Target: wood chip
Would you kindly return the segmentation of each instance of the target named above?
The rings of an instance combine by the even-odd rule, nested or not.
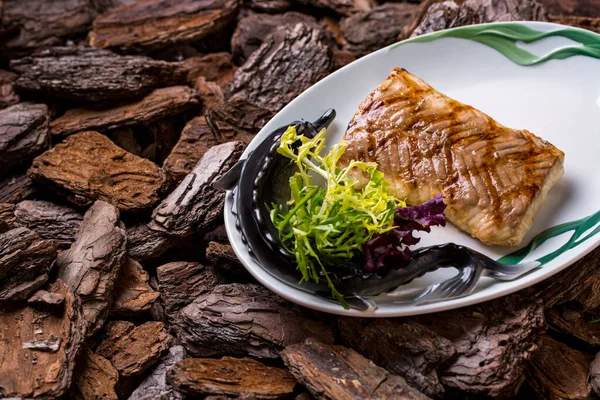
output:
[[[172,87],[156,89],[140,100],[133,101],[120,106],[107,108],[89,107],[70,109],[62,116],[52,121],[50,126],[52,135],[64,137],[81,131],[92,130],[102,132],[124,127],[144,124],[177,114],[192,108],[199,108],[198,94],[195,90],[185,86],[176,86]]]
[[[391,373],[401,376],[412,386],[428,396],[438,398],[443,396],[444,390],[437,373],[438,368],[448,362],[455,354],[455,349],[450,341],[431,330],[419,324],[409,320],[393,319],[372,319],[340,318],[338,322],[343,342]]]
[[[127,252],[128,256],[137,261],[141,261],[157,257],[176,244],[174,240],[161,232],[151,230],[146,223],[142,223],[127,228]]]
[[[270,367],[250,358],[240,358],[224,357],[220,359],[196,358],[190,358],[177,362],[169,372],[167,378],[169,383],[179,391],[188,395],[221,395],[233,398],[271,399],[282,399],[289,398],[293,393],[296,381],[292,375],[285,369]]]
[[[281,353],[282,358],[297,380],[304,385],[316,399],[346,400],[357,399],[392,399],[421,400],[429,398],[409,386],[403,378],[392,374],[377,366],[371,361],[349,348],[324,344],[316,341],[307,340],[306,342],[288,346]]]
[[[538,3],[533,1],[509,0],[467,0],[459,4],[452,0],[448,0],[440,3],[433,3],[427,10],[421,21],[411,35],[413,37],[440,30],[461,26],[499,21],[547,21],[546,14],[544,7]]]
[[[210,241],[206,249],[206,258],[227,277],[238,282],[249,282],[254,279],[240,262],[233,250],[230,244],[223,244],[216,242]]]
[[[232,54],[236,63],[240,65],[246,62],[251,55],[261,46],[267,35],[279,27],[285,25],[294,25],[297,23],[302,22],[312,26],[318,26],[315,18],[309,15],[298,12],[285,12],[287,13],[270,15],[266,14],[257,14],[253,13],[240,19],[238,23],[231,39]]]
[[[527,380],[539,398],[551,400],[563,400],[588,399],[591,393],[590,377],[589,370],[591,357],[579,351],[570,348],[564,344],[544,335],[539,342],[539,350],[533,354],[527,374]]]
[[[378,4],[373,0],[298,0],[298,2],[309,6],[331,10],[342,16],[348,16],[361,11],[369,11]]]
[[[0,175],[11,167],[17,164],[29,161],[50,147],[50,138],[48,134],[49,117],[47,105],[39,104],[25,102],[14,105],[0,111],[0,157],[2,161],[0,164]]]
[[[202,107],[200,113],[205,114],[206,110],[212,108],[219,107],[223,105],[225,101],[223,91],[220,86],[216,83],[211,81],[207,81],[204,77],[199,77],[194,84],[194,88],[198,91],[202,104]]]
[[[432,330],[451,341],[455,347],[457,356],[441,374],[441,381],[444,386],[466,393],[494,398],[509,398],[516,393],[521,383],[525,363],[536,349],[536,341],[545,328],[543,309],[539,303],[527,300],[519,296],[513,295],[472,307],[416,317],[415,321],[425,325]]]
[[[18,103],[20,99],[18,95],[14,89],[14,82],[18,77],[18,75],[8,71],[0,69],[0,108],[2,108]]]
[[[69,247],[74,240],[80,226],[83,216],[77,211],[70,207],[56,204],[48,201],[38,200],[26,200],[18,203],[15,207],[14,214],[20,224],[36,231],[44,239],[52,239],[57,241],[60,247],[64,248]]]
[[[24,300],[33,292],[41,287],[48,279],[48,275],[53,265],[57,252],[57,245],[55,241],[41,238],[38,234],[31,230],[23,227],[19,227],[0,234],[0,303],[11,301]]]
[[[26,171],[18,171],[1,178],[0,179],[0,202],[5,203],[17,203],[32,196],[36,191],[30,179],[27,175]]]
[[[136,260],[127,258],[122,267],[120,275],[115,284],[114,293],[114,297],[110,313],[115,316],[135,316],[141,313],[148,312],[155,301],[156,301],[160,294],[152,289],[149,284],[149,275]]]
[[[121,56],[110,51],[90,48],[58,47],[48,49],[26,58],[11,61],[10,65],[12,69],[21,73],[20,77],[15,81],[15,86],[19,91],[29,95],[47,98],[77,101],[112,101],[144,95],[156,87],[176,85],[185,82],[185,71],[182,64],[165,62],[141,56]]]
[[[50,313],[28,306],[3,310],[0,314],[0,359],[3,360],[0,370],[0,396],[4,398],[37,398],[42,399],[59,398],[67,392],[71,384],[77,354],[84,341],[84,321],[81,315],[78,297],[73,294],[69,287],[59,279],[47,288],[50,292],[62,295],[65,299],[64,311],[59,314]],[[41,351],[22,347],[24,343],[52,337],[60,339],[59,349],[53,352]]]
[[[158,267],[156,271],[160,291],[167,315],[174,318],[176,313],[181,309],[192,302],[198,296],[210,292],[218,285],[226,282],[214,267],[210,266],[205,266],[196,262],[189,262],[181,261],[179,262],[171,262]]]
[[[221,52],[217,53],[213,53],[202,56],[191,57],[186,59],[184,63],[188,71],[187,78],[189,84],[194,85],[198,78],[203,77],[208,81],[216,82],[223,90],[232,79],[237,68],[232,64],[232,54],[225,52]]]
[[[121,376],[127,377],[139,375],[157,362],[160,358],[163,352],[168,349],[171,338],[168,334],[162,322],[151,321],[145,323],[130,330],[107,332],[97,350],[96,353],[104,357],[109,360]]]
[[[152,206],[158,201],[160,192],[166,184],[165,174],[157,165],[148,160],[133,155],[118,147],[105,136],[97,132],[89,131],[69,136],[66,140],[35,159],[28,172],[32,179],[66,194],[66,199],[79,206],[88,206],[95,200],[103,200],[113,204],[123,211],[139,211]]]
[[[115,386],[118,380],[118,373],[109,361],[103,357],[94,353],[90,350],[85,348],[78,360],[77,369],[75,374],[72,395],[75,400],[97,399],[108,400],[119,400],[115,391]]]
[[[170,154],[163,163],[163,167],[176,182],[180,182],[194,167],[203,156],[210,148],[223,142],[222,138],[214,133],[209,127],[204,116],[198,116],[188,122],[182,131],[179,140],[172,150]]]
[[[155,208],[152,215],[152,220],[149,225],[150,229],[168,234],[177,237],[184,237],[196,232],[206,232],[215,228],[222,214],[225,192],[214,189],[211,184],[226,172],[238,161],[244,147],[241,142],[236,141],[212,147],[202,158],[192,170],[172,193]]]
[[[158,364],[153,370],[140,384],[131,395],[128,400],[179,400],[183,399],[183,395],[173,389],[166,381],[167,372],[179,361],[183,360],[186,356],[186,352],[183,346],[177,345],[171,347],[167,353],[162,357]]]
[[[412,21],[416,17],[419,6],[416,4],[401,2],[403,3],[386,3],[377,7],[372,10],[358,13],[342,20],[340,27],[343,31],[344,37],[347,43],[345,48],[357,57],[360,57],[396,42],[399,36],[403,31]]]
[[[0,57],[13,58],[24,55],[38,48],[63,44],[67,38],[86,32],[92,20],[91,9],[87,0],[58,0],[49,2],[44,0],[4,0],[4,13],[0,12],[0,30],[5,30],[14,34],[7,34],[0,43]]]
[[[194,301],[179,312],[174,323],[178,338],[190,353],[195,356],[211,357],[229,355],[242,357],[247,355],[258,358],[279,358],[278,351],[288,345],[300,342],[311,336],[327,343],[333,343],[334,333],[331,326],[313,317],[309,312],[286,301],[261,286],[252,284],[229,284],[217,286],[211,293],[198,296]]]
[[[55,293],[49,292],[45,290],[38,290],[26,300],[30,305],[48,307],[56,309],[62,309],[63,304],[65,299],[63,295],[59,293]]]
[[[265,39],[260,48],[253,53],[245,64],[238,69],[225,94],[227,99],[237,94],[255,104],[273,111],[277,112],[292,100],[315,83],[329,74],[332,68],[332,51],[330,39],[324,30],[304,23],[299,23],[293,26],[283,26],[270,33]],[[308,66],[306,60],[312,60]]]
[[[115,47],[127,52],[149,51],[180,43],[196,42],[222,29],[234,20],[240,4],[240,0],[142,0],[130,5],[111,9],[101,16],[94,20],[93,29],[90,33],[90,45],[102,48]]]
[[[124,260],[126,239],[124,229],[120,228],[119,212],[114,206],[102,201],[98,201],[85,213],[79,233],[70,249],[60,254],[57,260],[58,275],[81,299],[86,335],[91,336],[102,326],[108,313],[115,282],[119,275],[122,263]]]
[[[237,96],[228,100],[223,106],[215,108],[209,109],[206,114],[206,121],[213,132],[222,142],[234,140],[239,140],[248,145],[254,137],[266,124],[274,115],[274,113],[265,108],[256,105],[248,101],[241,97]]]

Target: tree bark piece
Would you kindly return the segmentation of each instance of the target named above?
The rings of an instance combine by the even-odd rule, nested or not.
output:
[[[65,299],[63,295],[59,293],[55,293],[49,292],[45,290],[38,290],[32,295],[27,300],[28,304],[36,306],[46,307],[56,309],[62,309]]]
[[[600,324],[592,321],[592,317],[588,316],[585,312],[576,308],[574,304],[566,303],[546,310],[546,318],[551,328],[561,333],[572,336],[594,347],[600,346]]]
[[[69,287],[59,279],[47,289],[52,293],[61,294],[65,299],[64,308],[60,314],[49,313],[29,306],[3,310],[0,314],[0,359],[3,360],[0,370],[0,396],[22,398],[60,398],[70,387],[77,354],[84,341],[84,321],[81,315],[78,297],[73,294]],[[23,347],[27,343],[53,337],[58,338],[60,345],[57,351],[49,352]]]
[[[29,228],[37,232],[42,238],[50,240],[53,239],[57,241],[60,247],[69,247],[74,240],[80,226],[83,216],[77,211],[70,207],[56,204],[48,201],[38,200],[26,200],[18,203],[15,207],[14,214],[20,224]]]
[[[124,260],[126,239],[124,230],[120,227],[119,212],[115,207],[105,202],[97,201],[85,214],[80,229],[75,241],[69,250],[61,253],[57,259],[58,275],[81,299],[81,303],[86,335],[91,336],[102,326],[107,316],[112,298],[115,281],[118,277]]]
[[[0,233],[4,233],[12,229],[22,227],[17,218],[14,214],[15,205],[8,203],[0,203]]]
[[[539,349],[533,356],[527,374],[527,381],[540,398],[551,400],[563,400],[588,399],[591,393],[590,377],[589,370],[591,357],[579,351],[572,349],[544,334],[539,343]]]
[[[28,173],[33,180],[67,193],[67,199],[78,206],[88,206],[95,200],[103,200],[113,204],[123,211],[138,211],[152,206],[158,201],[160,192],[166,184],[165,174],[157,165],[148,160],[136,156],[121,149],[100,133],[89,131],[70,136],[66,140],[35,159]]]
[[[0,70],[0,108],[2,108],[18,103],[20,99],[18,95],[14,89],[14,82],[18,77],[18,75],[8,71],[4,70]]]
[[[278,351],[288,345],[301,342],[309,337],[314,337],[327,343],[333,343],[334,333],[331,326],[310,316],[305,310],[295,306],[275,295],[262,286],[251,284],[230,284],[217,286],[211,293],[198,296],[193,302],[181,310],[174,321],[178,338],[192,355],[202,357],[211,357],[227,355],[244,357],[248,355],[258,358],[279,358]]]
[[[551,22],[557,23],[565,25],[572,26],[592,31],[600,34],[600,17],[595,18],[578,16],[560,15],[556,15],[550,14],[547,19]]]
[[[222,106],[225,101],[223,91],[220,86],[216,83],[211,81],[207,81],[204,77],[199,77],[196,81],[193,86],[198,92],[202,103],[202,107],[200,113],[205,114],[206,110],[209,109]]]
[[[578,15],[586,17],[600,17],[600,4],[593,0],[540,0],[539,3],[543,4],[548,11],[549,14],[558,15]]]
[[[328,9],[333,11],[342,16],[348,16],[361,11],[369,11],[378,4],[373,0],[297,0],[298,2],[312,7]]]
[[[252,277],[241,263],[235,254],[230,244],[223,244],[212,241],[208,243],[206,251],[206,258],[226,276],[238,282],[242,281],[245,282],[250,282],[254,279]]]
[[[115,284],[114,293],[114,299],[111,308],[111,314],[117,316],[135,316],[141,313],[148,312],[155,301],[156,301],[160,294],[152,289],[149,284],[149,275],[137,261],[128,258],[124,263],[121,270],[121,274]]]
[[[160,291],[167,315],[172,318],[175,318],[176,313],[191,302],[200,295],[210,292],[218,285],[226,282],[224,278],[211,266],[205,266],[195,262],[179,261],[181,262],[170,262],[157,268],[157,277]]]
[[[123,378],[142,374],[145,370],[155,364],[160,358],[163,352],[167,350],[171,339],[166,330],[162,322],[151,321],[145,323],[130,330],[109,332],[97,349],[96,353],[108,359]]]
[[[86,348],[81,355],[77,364],[78,368],[75,374],[72,395],[75,400],[97,399],[108,400],[119,400],[115,391],[115,386],[118,380],[118,373],[107,359],[94,353]]]
[[[180,182],[194,167],[203,156],[210,148],[223,142],[222,138],[214,133],[209,127],[204,116],[198,116],[188,122],[182,131],[179,140],[172,150],[170,154],[164,162],[163,167],[175,182]]]
[[[91,9],[86,0],[57,0],[49,2],[42,0],[4,0],[4,14],[0,13],[0,30],[6,30],[6,36],[0,43],[0,57],[13,58],[22,56],[38,48],[63,44],[67,38],[87,31],[88,25],[92,22]]]
[[[249,0],[245,2],[248,7],[255,11],[266,13],[273,13],[273,14],[285,12],[293,7],[293,0]]]
[[[19,171],[0,179],[0,202],[5,203],[17,203],[31,196],[35,193],[35,189],[32,184],[31,180],[27,175],[25,171]]]
[[[220,52],[218,53],[213,53],[202,56],[191,57],[185,60],[184,63],[188,71],[187,78],[189,84],[194,85],[198,78],[203,77],[208,81],[212,81],[218,84],[223,90],[233,78],[236,68],[232,62],[232,54],[225,52]]]
[[[184,399],[182,395],[167,384],[166,379],[167,372],[179,361],[183,360],[186,356],[186,352],[184,347],[180,345],[176,345],[171,347],[167,353],[162,357],[159,363],[150,374],[150,375],[143,380],[135,391],[131,395],[128,400],[179,400]]]
[[[22,73],[14,83],[18,91],[34,96],[63,100],[82,101],[112,101],[144,95],[156,87],[177,85],[185,82],[185,71],[182,64],[155,60],[141,56],[121,56],[105,49],[58,47],[49,49],[29,57],[11,61],[10,68]]]
[[[151,230],[146,223],[142,223],[127,228],[127,252],[128,256],[137,261],[141,261],[157,257],[176,244],[174,240],[161,232]]]
[[[543,309],[539,303],[529,301],[519,296],[509,296],[473,307],[436,314],[417,317],[415,321],[425,325],[440,335],[449,339],[455,347],[457,356],[453,361],[441,374],[441,380],[445,387],[466,393],[500,399],[509,398],[514,395],[522,381],[521,377],[527,360],[536,349],[536,341],[539,335],[545,328]]]
[[[94,21],[93,30],[90,34],[90,45],[102,48],[115,47],[127,52],[134,52],[155,50],[179,43],[197,42],[211,34],[219,31],[234,20],[240,4],[240,0],[142,0],[131,5],[111,9]]]
[[[452,358],[455,353],[454,347],[450,341],[418,323],[409,320],[389,319],[372,319],[340,318],[338,322],[343,342],[391,373],[401,376],[413,387],[430,397],[443,397],[444,390],[439,380],[437,370],[442,365]]]
[[[309,15],[298,12],[288,12],[281,14],[269,15],[253,13],[239,20],[231,40],[232,55],[236,64],[240,65],[246,62],[251,55],[260,47],[268,34],[272,32],[277,28],[284,25],[294,25],[301,22],[311,26],[318,26],[315,18]]]
[[[277,112],[297,96],[315,83],[329,74],[332,68],[332,55],[331,42],[324,30],[304,23],[299,23],[293,26],[282,26],[268,35],[258,50],[253,53],[245,64],[236,71],[234,79],[229,85],[226,92],[226,98],[238,95],[255,104],[273,111]],[[305,60],[311,60],[308,66]]]
[[[547,19],[545,10],[543,6],[533,1],[507,0],[468,0],[463,3],[458,4],[452,0],[448,0],[440,3],[435,3],[430,6],[411,36],[413,37],[440,30],[461,26],[483,23],[502,21],[521,21],[525,20],[540,21],[546,21]]]
[[[592,389],[596,395],[600,395],[600,353],[597,353],[590,365],[590,382]]]
[[[409,386],[403,378],[389,373],[353,350],[345,347],[329,345],[314,341],[308,340],[303,343],[288,346],[281,353],[282,358],[297,380],[304,385],[316,399],[346,400],[357,399],[399,399],[414,400],[428,399],[428,397]]]
[[[185,86],[176,86],[156,89],[140,100],[128,103],[117,107],[101,109],[97,107],[76,108],[68,110],[64,115],[51,122],[51,135],[64,137],[81,131],[92,130],[102,132],[124,127],[149,123],[173,115],[178,114],[191,108],[199,107],[198,94],[195,90]]]
[[[19,227],[0,234],[0,303],[11,301],[24,300],[33,292],[38,289],[47,281],[57,253],[57,245],[56,241],[42,239],[36,232],[23,227]]]
[[[216,146],[207,151],[191,172],[170,195],[157,206],[153,212],[151,221],[149,225],[150,229],[168,234],[177,237],[185,237],[195,232],[207,232],[214,228],[217,222],[222,215],[225,193],[212,187],[212,183],[229,170],[238,160],[241,155],[244,145],[240,142],[236,141]]]
[[[267,109],[256,105],[238,96],[229,99],[223,106],[207,110],[206,121],[213,132],[222,142],[234,140],[239,140],[248,145],[254,137],[275,114]]]
[[[169,372],[167,378],[169,383],[179,391],[188,395],[220,395],[235,398],[270,399],[282,399],[289,398],[293,393],[296,381],[292,375],[285,369],[270,367],[250,358],[240,358],[224,357],[220,359],[196,358],[190,358],[177,362]]]
[[[341,27],[347,44],[345,48],[357,57],[360,57],[391,44],[396,42],[399,36],[410,22],[416,17],[419,6],[416,4],[404,3],[385,3],[369,11],[357,13],[350,17],[344,19],[341,23]]]
[[[49,117],[47,106],[43,104],[27,103],[17,104],[0,111],[0,174],[17,164],[29,161],[50,147],[50,138],[48,134]]]

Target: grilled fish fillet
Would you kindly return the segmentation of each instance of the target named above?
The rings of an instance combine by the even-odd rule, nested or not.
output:
[[[387,79],[364,100],[351,121],[345,134],[347,149],[340,162],[344,166],[351,160],[374,161],[390,183],[390,193],[412,205],[423,203],[439,193],[445,196],[447,220],[488,245],[518,246],[532,225],[534,217],[552,186],[559,181],[563,173],[564,153],[551,144],[527,131],[507,128],[480,111],[438,92],[419,78],[402,69],[395,68]],[[355,179],[364,182],[365,177],[356,172]]]

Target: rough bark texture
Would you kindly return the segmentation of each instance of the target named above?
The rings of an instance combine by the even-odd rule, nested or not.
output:
[[[149,123],[153,121],[174,115],[195,107],[199,107],[198,94],[195,90],[185,86],[175,86],[155,90],[139,100],[116,107],[106,108],[91,107],[70,109],[62,116],[52,121],[51,126],[51,134],[57,136],[67,136],[81,131],[92,130],[102,132],[118,128]]]
[[[237,68],[233,65],[231,54],[226,52],[220,52],[218,53],[213,53],[202,56],[191,57],[185,60],[184,62],[188,71],[187,78],[189,85],[194,85],[198,78],[203,77],[208,81],[212,81],[218,84],[223,90],[232,79]]]
[[[33,292],[42,286],[48,279],[49,273],[57,254],[57,243],[52,240],[47,240],[42,238],[32,230],[23,227],[19,227],[0,234],[0,303],[25,299]]]
[[[85,322],[80,312],[79,300],[65,283],[58,280],[47,289],[51,292],[62,295],[65,299],[64,309],[58,314],[38,310],[30,306],[3,310],[0,314],[0,360],[4,360],[0,369],[0,396],[22,398],[60,398],[70,387],[77,354],[83,343]],[[55,352],[48,349],[32,348],[28,344],[42,340],[51,340],[60,344]]]
[[[18,103],[20,98],[14,89],[14,82],[18,77],[18,75],[8,71],[0,69],[0,108],[2,108]]]
[[[5,203],[17,203],[31,196],[35,193],[35,189],[32,184],[31,180],[27,175],[25,171],[19,171],[0,179],[0,202]]]
[[[211,266],[205,266],[195,262],[188,262],[183,261],[168,263],[157,268],[157,275],[159,287],[166,313],[174,318],[177,312],[184,307],[192,302],[198,296],[212,291],[218,285],[226,282],[224,278]]]
[[[163,352],[167,350],[171,339],[166,330],[162,322],[151,321],[143,324],[132,329],[109,331],[104,340],[99,346],[96,353],[104,357],[109,360],[122,377],[127,377],[139,375],[159,360]]]
[[[115,282],[119,275],[122,263],[124,259],[126,238],[124,229],[120,228],[119,212],[115,207],[105,202],[97,201],[85,214],[80,229],[75,241],[70,249],[60,254],[57,260],[58,276],[81,298],[83,317],[85,321],[85,334],[89,336],[96,332],[103,324],[108,313]]]
[[[176,242],[161,232],[151,230],[146,223],[142,223],[127,228],[127,252],[128,256],[135,260],[140,261],[157,257],[176,244]]]
[[[279,27],[285,25],[292,25],[302,22],[312,26],[318,26],[315,18],[309,15],[298,12],[288,12],[283,14],[268,15],[262,14],[251,14],[239,20],[234,33],[231,39],[232,54],[235,62],[240,65],[246,62],[251,55],[261,46],[267,35]]]
[[[437,371],[440,366],[452,358],[455,353],[454,347],[450,341],[427,328],[413,321],[396,319],[371,319],[363,320],[355,318],[340,318],[338,322],[343,342],[391,373],[401,376],[413,387],[430,397],[443,397],[444,390],[439,380]]]
[[[195,42],[205,38],[209,35],[219,31],[233,21],[236,15],[240,4],[240,0],[143,0],[131,5],[111,9],[93,22],[93,30],[90,34],[90,44],[98,48],[115,47],[127,52],[132,51],[136,52],[153,50],[184,42]]]
[[[333,343],[333,330],[328,324],[311,317],[308,312],[287,302],[261,286],[250,284],[218,285],[212,292],[199,296],[190,304],[181,310],[177,317],[175,330],[179,339],[193,356],[214,356],[227,355],[244,356],[248,355],[259,358],[279,358],[278,351],[285,346],[300,342],[309,337],[315,337],[327,343]]]
[[[509,296],[473,307],[418,317],[416,321],[425,325],[440,335],[449,339],[455,347],[457,356],[449,366],[441,373],[441,380],[445,387],[472,394],[497,398],[509,398],[518,390],[525,363],[536,349],[536,340],[545,327],[543,309],[539,303],[527,301],[517,296]]]
[[[551,328],[557,331],[574,337],[594,347],[600,346],[600,324],[593,322],[592,317],[587,315],[584,311],[577,308],[572,304],[563,304],[547,310],[546,315],[547,321]]]
[[[160,294],[152,289],[149,284],[149,275],[138,262],[129,258],[123,264],[120,275],[115,284],[114,293],[114,297],[110,313],[117,316],[135,316],[141,313],[149,311],[153,303],[156,301]]]
[[[94,353],[90,350],[86,348],[78,359],[77,370],[75,374],[72,392],[72,397],[76,400],[96,399],[109,400],[119,400],[115,391],[115,386],[118,380],[118,373],[107,359]]]
[[[346,400],[357,399],[390,399],[423,400],[429,398],[408,385],[402,377],[390,374],[353,350],[345,347],[328,345],[319,342],[307,340],[306,342],[292,345],[285,348],[281,353],[284,362],[298,381],[304,385],[316,399]]]
[[[4,13],[0,12],[0,31],[5,31],[6,35],[0,43],[0,58],[21,56],[41,47],[63,44],[65,39],[86,31],[92,21],[91,10],[87,0],[55,0],[51,1],[39,0],[4,0]]]
[[[20,224],[34,230],[43,238],[48,240],[52,239],[57,241],[60,247],[69,247],[74,240],[80,226],[83,216],[77,211],[70,207],[56,204],[48,201],[38,200],[25,200],[17,204],[14,210],[14,214]]]
[[[547,19],[544,7],[538,3],[528,0],[524,1],[516,0],[468,0],[459,5],[452,0],[448,0],[440,3],[435,3],[430,6],[411,36],[417,36],[436,31],[456,27],[481,23],[505,21],[521,21],[525,20],[542,21],[546,21]]]
[[[128,400],[179,400],[183,398],[181,394],[173,389],[166,381],[167,372],[179,361],[183,360],[186,356],[186,352],[183,346],[177,345],[171,347],[168,352],[164,355],[149,376],[145,378],[131,395]]]
[[[20,77],[15,81],[15,86],[20,92],[46,98],[80,101],[94,101],[113,100],[144,95],[156,87],[176,85],[185,81],[185,71],[181,64],[155,60],[141,56],[120,56],[110,51],[90,48],[59,47],[49,49],[10,63],[11,68],[21,73]]]
[[[534,354],[527,372],[527,381],[541,399],[554,400],[563,400],[588,399],[591,393],[590,377],[589,370],[591,357],[579,351],[572,349],[544,334],[539,342],[539,349]]]
[[[323,8],[331,10],[342,16],[348,16],[361,11],[370,11],[377,3],[373,0],[296,0],[300,3],[319,8]]]
[[[597,353],[590,365],[590,384],[592,389],[596,395],[600,395],[600,353]]]
[[[292,375],[285,369],[270,367],[250,358],[240,358],[224,357],[220,359],[196,358],[190,358],[177,362],[168,373],[167,378],[168,382],[180,392],[190,395],[220,395],[232,398],[272,399],[282,399],[289,398],[293,393],[296,381]]]
[[[579,15],[589,17],[600,17],[600,4],[594,0],[539,0],[538,2],[543,4],[551,15]]]
[[[350,17],[344,19],[341,23],[341,27],[347,44],[345,48],[357,57],[362,56],[396,42],[398,37],[417,15],[418,5],[410,3],[386,3],[377,7],[370,11],[358,13]]]
[[[254,137],[274,115],[274,113],[265,108],[256,105],[239,96],[235,96],[227,101],[223,106],[207,110],[206,121],[213,132],[221,141],[239,140],[247,144],[251,141]]]
[[[45,290],[38,290],[32,295],[27,299],[28,304],[35,306],[51,308],[56,309],[62,309],[65,298],[62,294],[49,292]]]
[[[237,141],[215,146],[209,150],[173,192],[154,209],[152,216],[152,220],[149,225],[150,229],[178,237],[184,237],[196,232],[206,232],[215,228],[217,222],[222,215],[225,193],[212,187],[212,183],[230,169],[238,160],[241,155],[244,145]]]
[[[248,282],[254,280],[248,272],[237,257],[230,244],[223,244],[212,241],[208,243],[206,251],[206,258],[226,276],[238,282],[243,281]]]
[[[324,30],[303,23],[299,23],[293,26],[284,26],[277,29],[268,35],[258,50],[253,53],[245,64],[238,69],[233,80],[227,88],[226,97],[238,95],[255,104],[268,109],[274,112],[278,111],[305,90],[324,77],[332,70],[332,51],[329,39]],[[306,60],[310,60],[311,67],[306,69]]]
[[[14,214],[15,205],[8,203],[0,203],[0,233],[4,233],[12,229],[16,228],[21,227],[21,225],[18,220]]]
[[[191,172],[195,165],[210,148],[223,142],[222,138],[215,134],[209,127],[204,116],[198,116],[188,122],[181,133],[179,140],[172,150],[170,154],[164,162],[163,167],[175,182],[180,182],[187,174]]]
[[[548,16],[548,20],[551,22],[577,27],[595,32],[600,34],[600,17],[595,18],[578,16],[560,15],[552,15],[552,14]]]
[[[0,174],[16,164],[22,163],[30,160],[44,151],[50,146],[50,139],[48,132],[49,118],[47,105],[41,104],[29,103],[25,102],[12,106],[0,111]]]
[[[35,159],[28,173],[32,179],[67,194],[66,199],[79,206],[88,206],[95,200],[103,200],[113,204],[123,211],[138,211],[152,206],[158,201],[160,192],[166,184],[165,173],[153,162],[136,156],[118,147],[105,136],[97,132],[89,131],[70,136],[66,140]]]
[[[211,81],[207,81],[204,77],[199,77],[194,84],[194,88],[198,91],[199,96],[201,100],[202,106],[200,113],[205,114],[207,109],[209,109],[222,106],[225,101],[223,91],[220,86],[216,83]]]

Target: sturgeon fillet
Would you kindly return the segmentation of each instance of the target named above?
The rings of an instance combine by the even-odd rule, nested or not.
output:
[[[439,193],[443,194],[447,206],[445,214],[448,220],[488,245],[518,246],[533,223],[534,217],[552,186],[562,178],[565,153],[526,130],[516,130],[505,127],[481,111],[452,99],[434,89],[422,80],[403,69],[395,68],[387,79],[361,103],[345,134],[347,149],[339,163],[346,166],[350,160],[374,161],[390,183],[389,193],[413,205],[423,203]],[[363,182],[365,178],[358,171],[353,178]]]

